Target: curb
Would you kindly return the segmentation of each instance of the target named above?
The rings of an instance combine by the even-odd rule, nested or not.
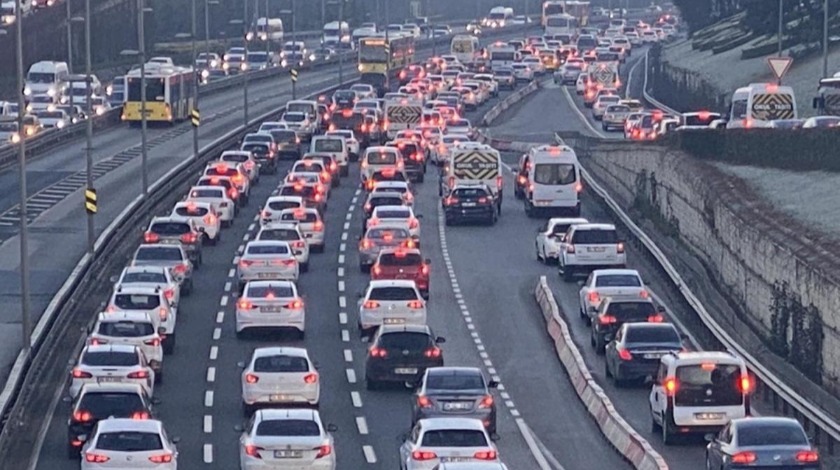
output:
[[[546,323],[546,329],[553,342],[559,359],[566,370],[578,396],[598,425],[602,433],[617,451],[638,470],[669,470],[668,465],[660,454],[654,450],[648,441],[634,430],[619,414],[603,390],[592,377],[582,355],[573,341],[567,324],[560,315],[560,310],[548,285],[546,276],[541,276],[536,286],[534,294]]]

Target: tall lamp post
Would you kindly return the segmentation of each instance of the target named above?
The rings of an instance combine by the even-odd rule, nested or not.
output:
[[[141,161],[142,183],[142,196],[147,197],[149,184],[148,179],[147,122],[147,117],[146,74],[146,67],[145,33],[144,18],[145,14],[154,11],[150,8],[144,7],[144,0],[138,0],[138,16],[137,21],[138,29],[137,33],[138,37],[138,50],[123,50],[119,55],[138,58],[140,70],[141,126]]]
[[[92,82],[91,32],[90,23],[91,23],[90,0],[85,0],[85,17],[72,17],[70,23],[83,23],[85,32],[85,87],[86,104],[85,112],[87,116],[86,123],[85,143],[86,177],[86,189],[94,190],[93,179],[92,137],[93,131],[93,119],[92,90],[91,86]],[[93,254],[96,239],[94,213],[87,211],[87,232],[88,252]],[[71,89],[71,106],[73,93]]]
[[[193,73],[193,109],[199,111],[199,88],[198,84],[200,80],[200,72],[198,71],[197,62],[198,57],[197,53],[196,30],[197,32],[196,9],[196,0],[191,0],[191,33],[179,33],[174,36],[179,39],[186,38],[191,38],[192,65]],[[193,125],[193,158],[197,160],[199,157],[199,143],[198,126]],[[205,63],[209,66],[209,57],[205,55]]]
[[[342,84],[344,83],[343,71],[344,61],[344,56],[346,51],[340,50],[342,44],[341,39],[341,26],[344,21],[344,4],[349,0],[335,0],[327,2],[328,5],[333,6],[337,5],[339,8],[339,15],[338,19],[339,25],[339,42],[338,46],[339,50],[338,52],[339,58],[339,83]],[[387,6],[387,0],[386,2],[386,8]]]
[[[71,0],[66,0],[67,30],[67,60],[69,73],[73,74],[74,69],[72,39],[72,24],[75,19],[71,17],[72,13],[71,8]],[[74,95],[71,82],[69,101],[71,112],[74,108]]]
[[[238,19],[230,20],[228,24],[235,25],[242,25],[243,29],[244,52],[243,65],[241,72],[244,76],[243,98],[244,114],[244,126],[247,127],[249,123],[248,90],[249,83],[248,80],[247,60],[248,48],[247,15],[247,9],[248,2],[245,0],[244,5],[245,12],[244,13],[243,19]]]
[[[828,8],[829,6],[829,0],[824,0],[824,11],[823,38],[823,55],[822,74],[823,78],[828,76],[828,40],[829,18]]]

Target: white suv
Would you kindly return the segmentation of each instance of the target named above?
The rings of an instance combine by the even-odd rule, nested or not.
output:
[[[750,414],[750,395],[754,385],[743,360],[726,352],[680,352],[667,354],[660,359],[660,365],[649,398],[653,432],[661,429],[663,442],[667,445],[674,443],[677,434],[698,433],[716,433],[732,419],[742,418]]]
[[[588,224],[589,220],[582,218],[550,218],[537,232],[535,243],[536,259],[546,264],[552,261],[558,261],[563,239],[570,226],[577,224]]]
[[[588,272],[593,269],[604,268],[624,268],[626,264],[626,256],[624,243],[618,239],[618,234],[614,225],[610,224],[579,224],[570,226],[562,244],[559,256],[559,270],[565,282],[570,282],[574,280],[575,274]]]

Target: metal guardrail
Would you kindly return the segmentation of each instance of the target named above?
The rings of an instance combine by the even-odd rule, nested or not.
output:
[[[646,50],[644,60],[644,69],[643,92],[643,98],[648,104],[669,114],[679,115],[681,113],[669,107],[663,103],[657,100],[651,95],[648,92],[649,61],[649,50]]]

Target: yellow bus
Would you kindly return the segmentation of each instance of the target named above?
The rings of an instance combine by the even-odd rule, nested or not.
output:
[[[195,93],[194,81],[195,76],[192,68],[175,66],[163,64],[147,63],[145,67],[146,97],[146,122],[166,122],[171,124],[185,120],[189,117],[190,110],[194,107]],[[141,77],[139,68],[135,68],[125,76],[126,101],[123,105],[121,120],[131,122],[141,122]]]
[[[363,38],[359,40],[358,69],[361,75],[360,82],[372,85],[382,97],[389,87],[389,75],[413,62],[415,51],[415,39],[412,35],[405,33],[388,33],[387,37],[382,33]]]

